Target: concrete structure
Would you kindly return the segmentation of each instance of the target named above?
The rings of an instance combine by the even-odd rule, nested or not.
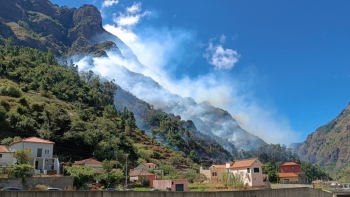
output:
[[[72,164],[75,165],[88,166],[92,167],[95,171],[102,171],[103,169],[103,167],[102,162],[99,161],[95,159],[91,158],[87,159],[79,161],[76,161]]]
[[[60,174],[59,163],[58,158],[54,158],[53,155],[53,148],[54,142],[47,140],[35,137],[31,137],[16,141],[10,144],[10,151],[13,152],[20,149],[31,149],[31,158],[30,162],[35,168],[37,173],[50,171],[54,174]],[[14,159],[14,163],[17,163],[16,159]]]
[[[210,166],[208,170],[204,170],[201,166],[200,170],[200,174],[202,174],[207,178],[209,182],[218,183],[216,182],[221,182],[222,174],[222,173],[227,171],[226,166],[225,164],[215,164],[211,166]]]
[[[18,187],[26,189],[28,189],[37,185],[46,185],[51,187],[60,188],[73,187],[73,183],[74,177],[70,176],[64,176],[62,177],[36,177],[26,178],[24,182],[23,182],[21,178],[4,178],[0,179],[0,189],[6,187]],[[2,197],[1,195],[0,193],[0,197]]]
[[[153,170],[154,172],[158,172],[158,174],[163,176],[164,175],[164,171],[159,169],[159,168],[156,164],[152,163],[141,163],[136,167],[134,168],[137,169],[144,169],[148,170],[149,169]]]
[[[282,182],[288,182],[295,183],[299,182],[299,175],[301,171],[300,168],[300,164],[296,162],[286,162],[280,165],[280,173],[278,173],[278,175],[281,183]]]
[[[4,165],[8,165],[13,164],[13,153],[9,151],[9,150],[6,146],[0,145],[0,166]]]
[[[141,180],[141,177],[144,176],[149,178],[150,182],[150,186],[153,187],[153,181],[158,179],[156,174],[149,173],[146,169],[131,169],[129,173],[130,181],[135,182]]]
[[[290,188],[302,188],[306,187],[309,188],[313,188],[315,187],[311,184],[271,184],[271,189],[275,189]]]
[[[153,187],[161,190],[166,191],[167,188],[171,188],[171,191],[188,191],[188,181],[187,179],[185,180],[154,180],[153,183]]]
[[[265,166],[256,158],[251,158],[253,159],[239,160],[233,162],[229,162],[225,164],[217,164],[213,165],[207,170],[200,169],[200,173],[207,177],[207,179],[211,182],[221,182],[223,172],[230,172],[234,174],[236,176],[240,176],[243,182],[248,185],[252,187],[263,187],[267,185],[264,183],[264,179],[266,179],[267,175],[262,174],[262,166]]]
[[[157,196],[161,197],[336,197],[330,192],[319,190],[307,188],[292,188],[294,189],[256,190],[233,191],[217,192],[161,192],[163,191],[155,192],[148,192],[150,191],[143,192],[121,191],[0,191],[0,197],[65,197],[153,197]]]

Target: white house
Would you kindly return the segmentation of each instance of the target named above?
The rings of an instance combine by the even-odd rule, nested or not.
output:
[[[54,142],[47,140],[35,137],[30,137],[20,140],[16,141],[10,144],[10,151],[13,152],[20,149],[31,149],[32,152],[31,157],[30,163],[34,166],[37,171],[47,172],[60,174],[59,162],[58,158],[53,158],[53,148]],[[18,162],[14,159],[15,161],[13,162]]]
[[[265,186],[264,179],[268,176],[264,174],[262,174],[262,168],[264,165],[256,158],[251,158],[253,159],[239,160],[234,162],[226,163],[226,169],[227,169],[234,174],[237,175],[241,176],[244,181],[244,184],[247,184],[254,187]]]
[[[0,145],[0,166],[5,165],[9,165],[13,163],[13,153],[9,151],[9,150],[6,146]]]
[[[234,174],[236,176],[240,176],[241,180],[246,184],[252,187],[257,187],[266,186],[266,184],[263,180],[267,178],[267,174],[262,174],[262,166],[265,166],[256,158],[250,158],[252,159],[238,160],[224,164],[216,164],[212,165],[209,169],[203,169],[201,166],[200,170],[200,174],[204,175],[209,181],[210,182],[222,182],[222,174],[225,172],[230,172]]]

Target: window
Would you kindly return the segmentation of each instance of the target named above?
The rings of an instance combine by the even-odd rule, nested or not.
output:
[[[0,158],[2,158],[2,154],[0,154]]]
[[[254,181],[256,181],[256,178],[254,178]]]
[[[254,168],[254,173],[259,173],[259,168]]]
[[[49,154],[49,150],[45,150],[45,154]]]
[[[247,173],[250,173],[250,168],[247,168]]]
[[[285,170],[289,169],[287,168],[289,167],[285,167]]]
[[[42,148],[38,148],[37,151],[37,157],[42,157]]]
[[[290,168],[293,170],[295,170],[295,167],[293,166]]]
[[[217,176],[217,172],[213,172],[212,175],[213,176]]]

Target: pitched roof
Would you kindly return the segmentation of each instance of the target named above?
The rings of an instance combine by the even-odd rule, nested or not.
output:
[[[280,165],[281,166],[293,166],[298,165],[299,167],[300,164],[296,162],[286,162]]]
[[[142,175],[155,175],[153,174],[148,172],[147,170],[143,169],[136,169],[132,170],[129,174],[130,178],[131,177]]]
[[[10,152],[8,148],[6,146],[0,145],[0,153],[9,153]]]
[[[278,176],[281,178],[296,177],[298,177],[298,174],[294,173],[278,173]]]
[[[250,167],[257,159],[255,158],[251,158],[253,159],[239,160],[235,161],[233,164],[232,163],[230,167],[231,169],[233,168],[237,168]]]
[[[87,159],[79,161],[75,161],[74,164],[76,165],[91,164],[101,164],[103,163],[92,158],[88,158],[90,159]]]
[[[226,165],[224,164],[213,164],[212,167],[214,167],[218,169],[226,169]]]
[[[156,166],[156,164],[152,163],[141,163],[147,167],[154,166]]]
[[[27,137],[29,138],[20,139],[22,140],[15,141],[10,144],[10,146],[14,144],[16,144],[22,142],[40,143],[49,144],[54,144],[56,143],[48,140],[47,140],[36,137]]]

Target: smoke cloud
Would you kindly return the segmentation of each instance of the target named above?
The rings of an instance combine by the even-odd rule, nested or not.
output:
[[[207,101],[212,105],[227,110],[237,121],[242,128],[259,137],[268,143],[280,143],[288,145],[298,140],[298,135],[291,127],[287,119],[282,116],[271,106],[263,105],[254,92],[254,78],[257,78],[254,69],[247,68],[248,73],[232,74],[221,70],[232,69],[241,56],[237,51],[224,47],[226,37],[215,38],[208,40],[205,49],[197,47],[199,43],[196,32],[181,28],[156,27],[148,26],[141,32],[137,32],[137,24],[142,23],[147,26],[147,16],[155,14],[147,11],[142,11],[141,3],[136,3],[126,8],[124,13],[117,13],[113,15],[114,23],[103,25],[106,30],[120,38],[125,44],[131,48],[135,56],[118,45],[125,59],[112,52],[108,52],[109,58],[86,58],[77,63],[82,71],[90,69],[99,74],[110,79],[115,79],[117,84],[141,99],[152,104],[165,107],[175,101],[168,97],[168,91],[184,98],[189,97],[199,103]],[[206,58],[209,64],[213,65],[215,69],[209,69],[208,73],[193,77],[189,75],[176,76],[173,72],[183,67],[192,57]],[[139,80],[137,75],[131,77],[125,69],[147,76],[149,80]],[[192,113],[201,113],[194,108]],[[160,84],[165,90],[159,89]]]

